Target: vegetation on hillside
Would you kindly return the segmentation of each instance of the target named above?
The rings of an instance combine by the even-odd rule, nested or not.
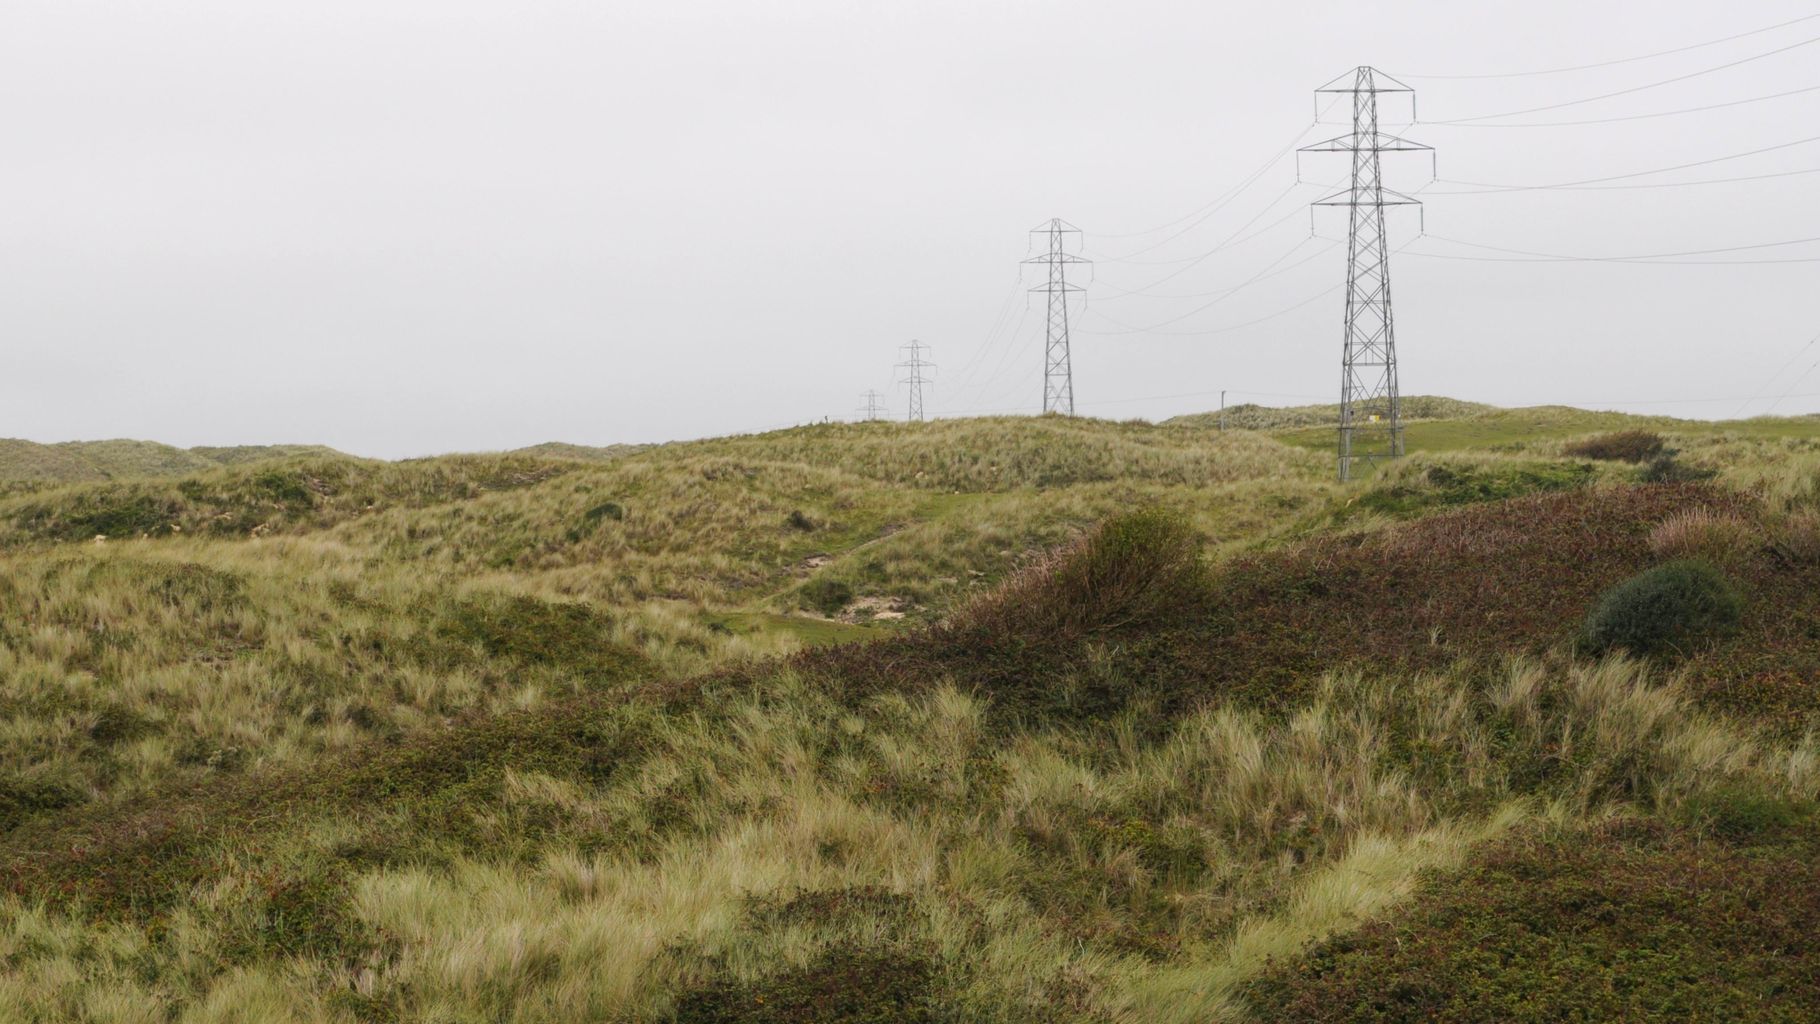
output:
[[[1804,430],[1682,433],[1650,423],[1706,481],[1646,482],[1636,464],[1567,455],[1562,444],[1628,427],[1594,415],[1576,432],[1467,452],[1431,452],[1342,488],[1324,457],[1259,431],[1045,419],[822,426],[585,458],[558,451],[385,463],[312,455],[153,480],[52,487],[0,500],[0,598],[0,1015],[28,1020],[1001,1022],[1812,1018],[1811,871],[1820,833],[1819,451]],[[1594,653],[1582,625],[1602,597],[1695,556],[1741,598],[1735,621],[1644,650]]]
[[[339,453],[318,445],[282,445],[179,448],[148,441],[122,440],[44,444],[15,439],[0,439],[0,485],[38,485],[122,479],[165,478],[189,475],[222,466],[300,457],[336,457]]]

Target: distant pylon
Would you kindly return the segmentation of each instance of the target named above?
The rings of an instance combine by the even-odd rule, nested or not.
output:
[[[923,353],[929,348],[916,339],[900,348],[909,354],[905,361],[898,364],[898,368],[906,371],[906,375],[899,382],[908,386],[909,391],[908,420],[914,422],[925,421],[923,387],[933,382],[923,374],[924,370],[933,369],[935,365],[924,358]]]
[[[1380,154],[1390,151],[1428,151],[1433,148],[1379,131],[1378,96],[1385,93],[1411,93],[1411,88],[1364,65],[1316,91],[1353,96],[1352,133],[1302,148],[1302,152],[1348,152],[1353,155],[1350,188],[1314,202],[1314,206],[1343,206],[1349,209],[1348,256],[1337,470],[1342,481],[1352,478],[1354,461],[1400,457],[1404,452],[1384,207],[1420,204],[1418,200],[1383,187]]]
[[[1081,235],[1079,229],[1057,217],[1032,230],[1030,234],[1045,236],[1046,252],[1022,261],[1028,264],[1039,264],[1048,266],[1046,282],[1029,290],[1047,294],[1047,316],[1043,412],[1057,412],[1071,417],[1074,413],[1068,306],[1069,293],[1084,292],[1084,288],[1066,282],[1066,267],[1071,264],[1088,264],[1092,261],[1066,251],[1066,235]]]
[[[883,411],[883,406],[881,401],[884,396],[878,391],[870,389],[862,393],[861,397],[864,404],[859,410],[867,421],[874,421],[880,419]]]

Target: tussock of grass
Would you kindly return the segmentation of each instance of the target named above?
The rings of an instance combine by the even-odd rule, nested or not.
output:
[[[1657,556],[1668,560],[1697,559],[1720,565],[1735,564],[1761,545],[1762,539],[1755,527],[1736,515],[1700,508],[1677,513],[1666,518],[1653,529],[1650,535],[1650,548]]]

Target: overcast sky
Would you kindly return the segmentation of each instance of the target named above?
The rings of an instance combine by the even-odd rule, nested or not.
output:
[[[932,412],[1034,411],[1041,406],[1041,311],[1017,262],[1029,255],[1027,230],[1057,215],[1080,226],[1097,260],[1086,311],[1076,311],[1076,393],[1083,414],[1158,418],[1218,404],[1217,391],[1275,404],[1335,399],[1344,251],[1311,232],[1295,160],[1266,161],[1298,138],[1304,144],[1347,130],[1313,125],[1314,88],[1370,63],[1418,89],[1420,116],[1429,123],[1542,107],[1656,83],[1820,37],[1820,18],[1687,53],[1555,75],[1467,80],[1452,76],[1585,65],[1718,39],[1819,12],[1820,3],[1587,0],[1209,3],[1206,0],[10,0],[0,36],[0,434],[46,440],[135,437],[188,445],[311,441],[378,456],[500,449],[552,439],[603,444],[731,433],[851,415],[868,387],[904,407],[891,365],[913,337],[933,348]],[[1820,84],[1820,41],[1689,80],[1535,114],[1393,129],[1436,148],[1440,183],[1423,155],[1387,156],[1386,181],[1407,191],[1426,186],[1426,231],[1411,210],[1395,212],[1393,265],[1403,389],[1507,404],[1567,403],[1715,418],[1820,409],[1820,261],[1733,266],[1448,260],[1415,253],[1504,256],[1441,238],[1539,253],[1630,257],[1820,237],[1820,173],[1679,188],[1474,192],[1459,183],[1575,183],[1747,152],[1820,135],[1820,90],[1710,111],[1595,125],[1481,127],[1615,118],[1751,99]],[[1704,180],[1820,168],[1820,142],[1608,185]],[[1749,250],[1702,260],[1820,258],[1820,244]],[[1307,182],[1337,181],[1342,158],[1301,161]],[[1263,171],[1207,218],[1159,231]],[[1343,236],[1341,212],[1325,211],[1313,223],[1325,240]]]

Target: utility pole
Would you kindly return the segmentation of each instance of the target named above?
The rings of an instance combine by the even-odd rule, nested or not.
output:
[[[922,373],[926,369],[933,369],[935,365],[924,358],[923,353],[929,348],[916,339],[900,348],[908,354],[908,358],[897,365],[899,369],[905,370],[907,375],[898,381],[909,387],[908,421],[920,422],[925,421],[923,393],[923,386],[933,382]]]
[[[1400,409],[1385,216],[1386,206],[1421,206],[1418,200],[1383,187],[1380,154],[1395,151],[1433,151],[1430,147],[1379,131],[1379,95],[1404,92],[1414,96],[1411,89],[1365,65],[1318,89],[1317,94],[1352,95],[1352,133],[1302,148],[1301,152],[1348,152],[1353,157],[1350,188],[1314,202],[1313,206],[1340,206],[1349,208],[1348,253],[1338,448],[1339,480],[1351,479],[1356,461],[1400,457],[1404,450]]]
[[[1047,281],[1029,291],[1047,294],[1047,316],[1043,411],[1072,416],[1074,412],[1068,309],[1069,294],[1084,292],[1084,288],[1066,282],[1066,266],[1073,264],[1091,264],[1090,260],[1066,251],[1067,235],[1081,235],[1079,229],[1057,217],[1029,232],[1044,237],[1047,248],[1042,254],[1022,261],[1027,264],[1039,264],[1048,266]]]
[[[883,408],[881,402],[883,395],[876,390],[870,389],[860,394],[864,405],[858,410],[863,414],[866,421],[875,421],[880,419]]]
[[[1219,431],[1224,432],[1226,428],[1226,390],[1220,391]]]

